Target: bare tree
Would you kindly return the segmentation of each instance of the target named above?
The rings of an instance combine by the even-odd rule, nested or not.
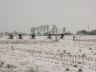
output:
[[[46,27],[47,26],[43,25],[43,35],[46,31]]]
[[[63,26],[62,33],[65,33],[66,32],[66,28],[64,27]]]
[[[33,28],[32,26],[31,31],[32,34],[36,32],[36,28],[34,26]]]
[[[0,33],[0,38],[2,38],[3,34],[4,33]]]
[[[42,36],[43,32],[43,25],[40,25],[40,33]]]
[[[53,34],[58,33],[58,27],[55,25],[53,25],[52,28],[52,30],[51,30]]]
[[[40,26],[38,26],[36,27],[37,33],[37,35],[40,35]]]
[[[46,25],[47,35],[49,31],[49,25],[47,23]]]

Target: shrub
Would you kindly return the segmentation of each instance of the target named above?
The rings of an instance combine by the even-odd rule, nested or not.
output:
[[[16,68],[16,66],[9,64],[8,63],[6,67],[9,69],[12,68]]]
[[[4,63],[5,62],[0,62],[0,67],[2,67]]]
[[[79,67],[76,65],[74,65],[74,67]]]
[[[79,69],[78,72],[83,72],[83,70],[81,69]]]
[[[69,68],[66,68],[66,71],[69,71]]]

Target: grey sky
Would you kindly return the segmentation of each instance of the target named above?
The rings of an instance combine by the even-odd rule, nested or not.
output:
[[[42,24],[50,24],[50,25],[54,24],[58,25],[59,28],[63,26],[67,27],[68,30],[74,31],[82,29],[87,29],[87,26],[89,23],[90,29],[96,29],[96,0],[0,0],[0,32],[4,32],[8,31],[10,32],[15,30],[19,31],[23,31],[26,32],[31,30],[29,29],[33,26],[36,26]]]

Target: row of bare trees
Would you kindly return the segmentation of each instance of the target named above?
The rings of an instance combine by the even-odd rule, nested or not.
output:
[[[56,25],[52,25],[51,27],[47,24],[45,25],[41,25],[36,27],[32,27],[31,30],[32,35],[34,33],[38,35],[48,35],[48,33],[57,34],[59,31],[59,29]],[[66,28],[64,27],[63,26],[62,33],[65,33],[66,32]]]
[[[54,25],[50,26],[49,24],[44,24],[46,25],[41,25],[34,27],[31,28],[31,34],[33,34],[33,33],[37,35],[48,35],[49,33],[54,34],[62,33],[66,33],[66,28],[64,27],[62,27],[62,31],[60,33],[60,28],[59,30],[58,26]],[[11,33],[14,35],[22,34],[23,35],[29,35],[25,32],[22,32],[15,31],[11,32],[4,32],[0,33],[0,37],[8,35]]]
[[[36,27],[32,27],[31,29],[31,33],[34,33],[40,35],[46,33],[50,32],[49,31],[49,25],[47,24],[45,25],[41,25]]]

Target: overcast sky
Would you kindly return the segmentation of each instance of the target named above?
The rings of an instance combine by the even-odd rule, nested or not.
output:
[[[54,24],[58,25],[59,28],[62,28],[64,25],[67,29],[68,30],[76,32],[74,31],[82,29],[87,29],[87,25],[91,26],[90,27],[90,31],[92,29],[96,29],[96,0],[0,0],[0,32],[7,32],[5,31],[11,32],[15,30],[20,31],[29,32],[31,27],[40,25],[41,24],[50,24],[50,25]]]

